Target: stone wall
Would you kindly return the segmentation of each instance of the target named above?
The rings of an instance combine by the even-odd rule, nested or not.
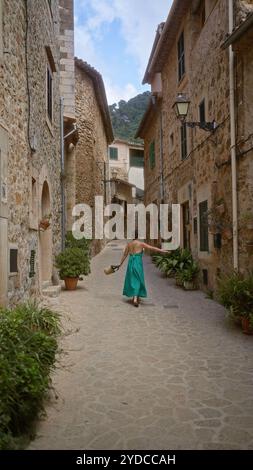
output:
[[[100,109],[96,95],[92,78],[86,74],[83,70],[76,66],[75,70],[76,76],[76,114],[79,136],[79,140],[76,149],[76,204],[83,203],[87,204],[91,207],[94,207],[95,200],[95,196],[104,196],[104,179],[108,179],[108,144]],[[104,240],[93,241],[93,254],[98,253],[104,245]]]
[[[253,265],[253,230],[249,228],[246,219],[249,215],[253,220],[253,111],[252,107],[253,97],[253,90],[252,86],[253,74],[253,57],[252,40],[253,38],[252,29],[249,29],[233,46],[236,57],[236,79],[237,87],[236,91],[237,111],[237,132],[238,176],[238,191],[239,195],[238,202],[239,224],[240,269],[245,272]],[[251,11],[253,11],[253,3],[247,2],[248,10],[251,6]]]
[[[60,24],[60,33],[59,37],[60,47],[60,93],[64,98],[64,115],[71,118],[75,118],[75,83],[74,50],[74,9],[73,0],[59,0]]]
[[[43,280],[41,276],[41,267],[44,256],[48,259],[48,265],[51,276],[53,271],[53,255],[58,252],[60,243],[60,182],[59,71],[59,49],[58,45],[59,25],[58,1],[53,1],[51,10],[47,1],[31,0],[26,3],[21,0],[2,0],[4,48],[7,52],[0,63],[0,122],[8,131],[9,149],[7,157],[8,239],[9,246],[18,248],[18,274],[9,277],[8,297],[11,304],[26,299],[32,294],[37,295]],[[46,246],[42,233],[38,231],[38,223],[42,215],[42,190],[46,181],[49,189],[51,204],[49,209],[52,215],[52,224],[47,236],[50,249],[45,253],[41,252]],[[55,64],[56,70],[53,75],[53,119],[51,124],[47,118],[46,101],[46,73],[48,61]],[[35,277],[29,278],[31,250],[35,250]],[[4,249],[9,252],[7,245]],[[50,275],[48,281],[52,281]]]

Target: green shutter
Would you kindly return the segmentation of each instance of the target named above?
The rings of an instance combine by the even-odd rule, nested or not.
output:
[[[201,252],[205,252],[209,251],[209,247],[208,228],[207,217],[208,205],[208,201],[204,201],[199,204],[199,217],[200,237],[200,250]]]
[[[152,170],[155,166],[155,143],[154,141],[150,144],[149,151],[149,157],[150,167]]]
[[[187,157],[187,130],[186,123],[183,123],[181,126],[180,130],[181,136],[181,156],[182,160],[186,159]]]
[[[114,147],[110,147],[110,160],[118,160],[118,148]]]
[[[144,168],[144,153],[142,150],[132,149],[134,150],[130,150],[130,167]]]

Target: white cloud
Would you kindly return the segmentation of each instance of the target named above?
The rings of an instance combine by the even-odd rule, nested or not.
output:
[[[137,74],[140,82],[143,77],[155,35],[157,26],[160,22],[165,20],[168,14],[172,1],[169,0],[75,0],[76,15],[76,33],[75,31],[76,54],[97,68],[103,74],[108,75],[108,65],[103,57],[99,57],[96,51],[96,40],[101,37],[104,26],[109,25],[115,20],[119,20],[121,27],[121,33],[125,43],[125,53],[133,57],[137,66]],[[105,79],[109,102],[119,101],[114,98],[125,99],[134,96],[133,93],[137,92],[135,87],[129,83],[122,88],[118,84],[113,82],[118,78]],[[82,17],[86,17],[86,21],[81,20]]]
[[[133,84],[129,83],[123,87],[121,87],[118,85],[113,84],[110,79],[104,79],[105,83],[107,98],[109,104],[117,103],[121,100],[123,100],[127,101],[132,98],[136,96],[138,94],[138,90],[136,88]]]
[[[160,22],[166,19],[171,5],[171,0],[80,0],[76,0],[76,9],[84,12],[88,9],[92,12],[85,24],[79,26],[89,35],[91,39],[98,34],[101,27],[106,23],[112,23],[115,19],[119,19],[121,23],[122,34],[126,44],[126,48],[128,53],[136,58],[140,67],[140,73],[144,72],[151,49],[157,26]],[[80,49],[78,37],[76,40],[77,48]]]

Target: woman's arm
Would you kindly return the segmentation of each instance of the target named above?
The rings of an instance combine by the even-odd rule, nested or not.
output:
[[[157,252],[160,253],[168,253],[168,250],[164,250],[150,245],[145,243],[142,243],[142,248],[147,249],[151,251]]]
[[[128,255],[129,251],[128,244],[125,248],[124,252],[121,259],[119,267],[120,266],[122,266],[124,262]]]

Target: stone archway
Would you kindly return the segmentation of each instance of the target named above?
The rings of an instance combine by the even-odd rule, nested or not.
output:
[[[51,226],[45,231],[40,230],[39,238],[40,244],[40,279],[43,287],[43,283],[51,283],[52,277],[52,230]],[[45,180],[42,187],[41,200],[41,218],[51,214],[51,205],[49,185]]]

